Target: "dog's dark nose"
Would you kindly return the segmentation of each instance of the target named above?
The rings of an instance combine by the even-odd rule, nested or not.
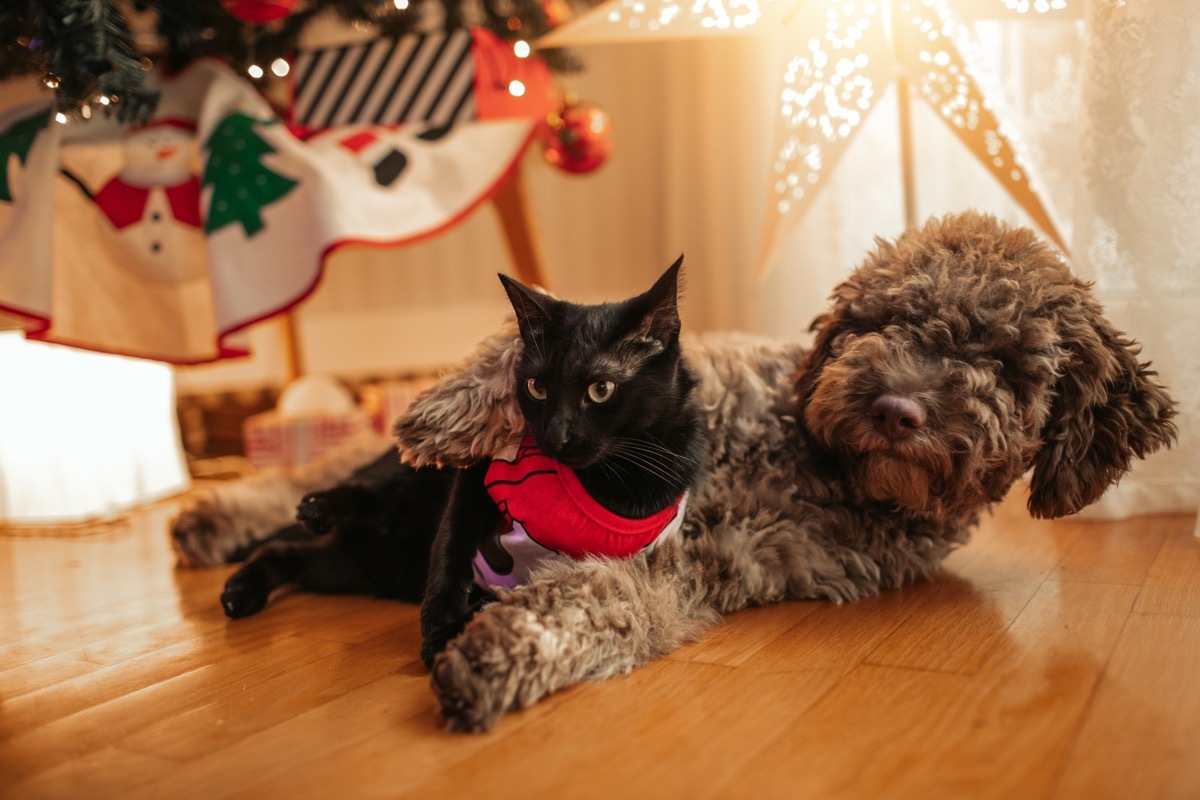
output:
[[[870,413],[876,430],[892,441],[899,441],[910,437],[926,423],[926,411],[922,404],[911,396],[888,393],[881,395],[873,402]]]

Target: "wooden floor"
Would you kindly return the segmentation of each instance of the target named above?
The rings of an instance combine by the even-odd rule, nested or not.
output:
[[[704,640],[623,679],[577,687],[506,719],[489,735],[443,733],[418,653],[419,634],[415,607],[363,598],[289,596],[248,621],[228,622],[216,603],[227,570],[176,570],[165,538],[169,504],[147,509],[115,524],[65,531],[0,531],[0,798],[351,798],[356,797],[495,798],[1200,798],[1200,550],[1192,516],[1149,517],[1127,523],[1036,522],[1028,519],[1013,497],[937,580],[856,604],[799,603],[742,612]]]

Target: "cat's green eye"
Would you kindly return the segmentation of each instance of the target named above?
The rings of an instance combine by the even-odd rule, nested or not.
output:
[[[588,388],[587,392],[589,400],[595,403],[603,403],[609,400],[613,395],[616,389],[616,383],[606,380],[602,380],[591,384]]]
[[[538,378],[530,378],[526,380],[525,386],[528,393],[532,398],[539,401],[544,401],[547,397],[547,393]]]

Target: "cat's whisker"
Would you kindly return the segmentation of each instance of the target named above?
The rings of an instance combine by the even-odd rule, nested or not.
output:
[[[698,457],[684,452],[676,452],[656,442],[647,442],[639,439],[618,438],[611,440],[613,448],[624,452],[635,451],[650,459],[654,460],[661,465],[674,467],[678,465],[685,466],[698,466],[702,460]]]
[[[629,485],[625,480],[619,465],[612,463],[601,461],[600,466],[603,471],[613,476],[627,491],[631,491]]]
[[[652,433],[647,432],[647,437],[651,440],[650,444],[660,452],[665,454],[674,460],[682,461],[693,466],[700,466],[704,460],[703,456],[691,455],[686,451],[678,452],[659,441]]]
[[[682,474],[678,462],[668,462],[650,451],[644,451],[627,447],[622,447],[618,445],[610,450],[609,454],[611,458],[625,461],[669,482],[675,482],[679,480]]]
[[[614,449],[613,454],[628,461],[657,469],[659,474],[667,474],[673,477],[678,477],[682,474],[680,469],[685,466],[677,459],[668,459],[657,453],[626,447],[619,447]]]

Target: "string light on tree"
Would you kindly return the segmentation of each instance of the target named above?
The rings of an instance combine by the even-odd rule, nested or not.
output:
[[[511,95],[515,97],[520,97],[524,95],[526,90],[524,84],[518,80],[511,80],[508,86],[508,90]]]
[[[278,58],[273,61],[271,65],[271,72],[278,77],[286,77],[290,70],[290,64],[286,59]]]
[[[529,43],[523,40],[516,41],[513,46],[514,54],[519,58],[526,58],[531,54],[531,48]]]
[[[606,19],[610,24],[636,31],[643,30],[652,33],[669,30],[674,24],[686,20],[704,29],[716,31],[739,31],[746,30],[759,23],[763,16],[763,5],[771,5],[771,0],[765,0],[761,3],[757,0],[697,0],[691,3],[683,3],[671,0],[615,0],[606,6]]]
[[[261,66],[257,64],[251,64],[247,69],[247,74],[253,79],[257,80],[262,78],[265,73]]]
[[[8,36],[8,45],[0,48],[0,81],[34,75],[55,93],[56,108],[73,117],[99,94],[121,93],[124,102],[117,108],[93,105],[93,111],[112,113],[122,124],[144,124],[153,114],[160,98],[147,74],[157,62],[167,74],[177,74],[199,59],[214,58],[230,65],[244,76],[253,63],[263,71],[263,80],[281,76],[274,60],[299,52],[309,31],[333,21],[390,39],[425,32],[437,18],[448,27],[474,26],[498,36],[503,41],[532,57],[530,42],[566,16],[566,0],[524,0],[496,3],[490,0],[423,0],[419,6],[412,0],[190,0],[138,0],[131,2],[84,0],[27,0],[5,4],[13,10],[0,12],[0,27]],[[578,70],[580,64],[570,53],[560,49],[538,54],[538,59],[555,72]],[[569,0],[587,7],[603,0]]]

